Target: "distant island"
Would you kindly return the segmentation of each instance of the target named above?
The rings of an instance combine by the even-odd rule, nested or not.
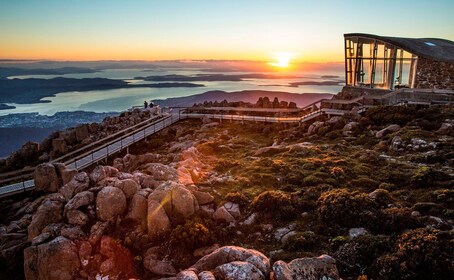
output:
[[[5,67],[0,67],[0,79],[5,79],[11,76],[34,75],[59,75],[70,74],[91,73],[100,72],[94,69],[79,67],[72,67],[50,68],[27,68]]]
[[[14,109],[17,107],[13,106],[12,106],[5,104],[0,103],[0,110]]]
[[[307,85],[324,86],[337,86],[342,85],[340,84],[344,82],[342,81],[339,80],[335,81],[323,81],[321,82],[313,81],[295,82],[289,83],[290,88],[291,87],[295,87]]]
[[[225,99],[230,102],[236,102],[241,101],[254,103],[261,97],[267,97],[271,99],[276,97],[280,100],[285,100],[295,102],[299,108],[323,98],[331,98],[334,94],[326,93],[293,93],[276,91],[254,90],[246,90],[244,91],[229,92],[221,91],[210,91],[203,93],[190,96],[164,99],[158,100],[153,100],[153,102],[162,106],[188,107],[198,103],[209,102],[222,101]]]
[[[204,81],[208,82],[219,81],[243,81],[246,79],[282,79],[299,78],[295,76],[289,76],[273,75],[265,74],[254,73],[250,74],[202,74],[187,76],[189,75],[179,75],[177,74],[156,76],[138,77],[134,79],[139,79],[147,81],[168,81],[189,82]]]
[[[43,98],[53,96],[58,93],[73,91],[80,91],[103,90],[125,88],[158,88],[181,87],[205,87],[201,84],[185,83],[172,82],[168,83],[138,84],[130,84],[122,80],[118,80],[103,78],[87,78],[81,79],[65,78],[57,77],[59,78],[47,79],[22,79],[0,80],[0,103],[8,103],[27,104],[45,102],[41,100]]]

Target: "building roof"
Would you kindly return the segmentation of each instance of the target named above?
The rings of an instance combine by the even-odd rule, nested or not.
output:
[[[345,38],[354,37],[360,37],[379,40],[396,46],[418,56],[438,61],[450,62],[454,62],[454,42],[445,39],[433,38],[410,38],[394,37],[380,36],[371,34],[357,33],[349,33],[344,35]]]

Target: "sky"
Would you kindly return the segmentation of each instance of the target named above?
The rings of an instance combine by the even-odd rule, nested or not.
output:
[[[414,37],[436,37],[454,40],[454,0],[413,1],[401,0],[362,1],[334,0],[307,1],[303,0],[153,0],[69,0],[0,0],[0,59],[100,60],[164,60],[185,59],[192,60],[215,59],[272,61],[276,55],[286,53],[294,60],[302,62],[334,62],[343,60],[343,34],[357,32],[391,36]]]

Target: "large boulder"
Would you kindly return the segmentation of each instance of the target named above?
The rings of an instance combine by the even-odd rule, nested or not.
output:
[[[132,179],[125,179],[120,181],[115,185],[115,186],[122,190],[128,199],[132,198],[135,193],[140,189],[140,185],[135,181]]]
[[[396,132],[401,129],[400,125],[396,124],[392,124],[385,128],[375,133],[376,138],[381,138],[388,134]]]
[[[99,165],[91,172],[89,177],[92,182],[97,183],[109,177],[114,177],[119,173],[118,169],[115,168],[110,166],[103,166]]]
[[[248,262],[238,261],[227,263],[216,267],[214,274],[217,279],[232,280],[262,280],[266,279],[262,272],[254,265]]]
[[[144,230],[147,228],[147,221],[148,203],[147,198],[143,195],[139,193],[135,193],[130,202],[128,211],[126,217],[128,219],[132,220]]]
[[[107,221],[114,221],[118,215],[122,214],[126,209],[127,205],[126,201],[126,197],[122,191],[119,188],[106,186],[98,194],[96,200],[96,210],[97,216],[100,220]]]
[[[54,201],[49,199],[45,199],[41,205],[38,208],[36,212],[33,216],[32,220],[28,228],[28,240],[31,241],[34,237],[38,236],[45,227],[50,224],[60,222],[63,218],[62,207],[63,209],[63,203],[59,201]]]
[[[153,238],[159,236],[171,230],[171,226],[170,220],[160,202],[149,198],[148,201],[148,210],[147,217],[148,235]]]
[[[319,121],[315,121],[314,123],[309,126],[307,134],[308,133],[310,135],[317,133],[318,129],[322,127],[324,124],[324,122]]]
[[[75,175],[69,182],[62,187],[59,191],[66,199],[68,201],[76,194],[85,190],[89,189],[89,178],[86,172],[80,172]]]
[[[306,279],[308,280],[331,279],[337,280],[340,279],[336,265],[336,261],[331,257],[327,255],[323,255],[317,258],[300,258],[294,260],[289,263],[285,263],[284,261],[278,261],[273,265],[274,279],[279,280]]]
[[[69,280],[77,278],[80,266],[80,262],[76,244],[71,241],[70,240],[60,236],[49,242],[36,246],[30,247],[24,250],[24,270],[26,279],[47,280]]]
[[[89,129],[89,128],[87,124],[83,124],[81,125],[80,125],[75,128],[75,132],[76,138],[78,142],[81,142],[90,136]]]
[[[60,180],[58,176],[57,171],[54,165],[50,163],[45,163],[38,165],[35,169],[34,174],[35,190],[38,191],[51,192],[55,192],[59,190],[60,184]]]
[[[94,195],[92,192],[88,191],[82,191],[84,192],[77,193],[65,206],[65,211],[71,210],[75,210],[83,206],[85,206],[91,204],[94,200]]]
[[[159,181],[165,182],[166,181],[177,181],[178,177],[177,170],[169,166],[159,163],[147,163],[143,168],[143,172],[147,174],[152,176],[154,180]]]
[[[157,188],[149,195],[148,199],[158,201],[164,208],[167,214],[172,220],[179,221],[183,221],[196,212],[199,208],[197,200],[191,192],[183,185],[178,183],[172,182],[169,182],[162,184]]]
[[[151,247],[146,253],[144,257],[143,264],[145,268],[146,269],[152,273],[156,275],[163,276],[173,276],[177,274],[177,271],[172,264],[167,261],[159,260],[157,258]]]
[[[53,151],[57,154],[64,154],[68,152],[68,145],[66,142],[65,138],[61,137],[57,138],[52,139],[52,147]]]
[[[254,266],[261,272],[264,277],[268,277],[270,270],[270,265],[269,260],[266,256],[259,252],[255,250],[251,249],[246,249],[241,247],[233,246],[225,246],[216,250],[212,253],[203,257],[196,263],[191,267],[199,271],[211,271],[221,265],[237,261],[250,263]]]

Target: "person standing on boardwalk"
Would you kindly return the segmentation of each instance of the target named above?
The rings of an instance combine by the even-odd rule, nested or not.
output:
[[[148,102],[146,101],[144,101],[144,108],[147,109],[148,107]]]

